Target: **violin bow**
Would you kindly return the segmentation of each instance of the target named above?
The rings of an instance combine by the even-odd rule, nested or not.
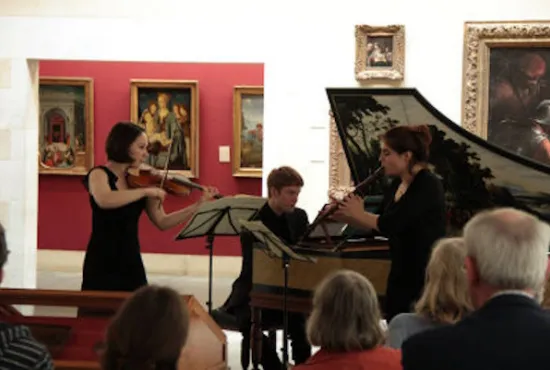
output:
[[[169,145],[168,152],[163,171],[164,171],[164,173],[160,183],[160,187],[162,190],[165,180],[167,179],[168,173],[168,168],[170,160],[173,143],[174,138],[172,138]],[[158,207],[160,208],[162,203],[160,201]]]

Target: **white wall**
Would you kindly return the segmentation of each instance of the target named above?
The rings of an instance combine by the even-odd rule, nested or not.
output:
[[[367,2],[363,0],[341,0],[337,2],[303,1],[214,1],[186,2],[179,0],[109,0],[84,1],[80,0],[0,0],[0,57],[12,60],[39,59],[211,62],[262,62],[266,63],[265,86],[265,134],[264,165],[266,170],[284,164],[292,165],[303,173],[306,184],[300,202],[312,218],[325,201],[328,184],[328,103],[324,88],[356,86],[354,78],[354,24],[406,24],[406,55],[405,86],[418,88],[434,105],[456,122],[460,119],[463,39],[463,25],[465,20],[516,20],[539,19],[544,14],[550,14],[550,1],[525,0],[520,3],[509,0],[468,0],[448,2],[437,0]],[[28,164],[17,173],[31,198],[36,196],[36,167],[29,164],[36,159],[27,156]],[[24,224],[30,230],[34,221],[22,213],[9,210],[10,225]],[[13,74],[12,86],[28,86],[28,75]],[[17,103],[23,111],[32,100],[26,94],[16,94]],[[12,242],[28,237],[15,228],[10,235]],[[25,248],[32,254],[32,242],[25,238]],[[175,34],[182,47],[174,48]],[[21,277],[16,284],[29,284]],[[26,212],[36,212],[36,208],[29,207]]]
[[[5,271],[3,285],[10,287],[35,287],[36,279],[36,263],[38,188],[37,164],[38,142],[38,128],[37,124],[38,110],[37,97],[38,63],[22,58],[0,59],[0,177],[2,181],[0,188],[0,220],[6,230],[6,237],[10,253]]]

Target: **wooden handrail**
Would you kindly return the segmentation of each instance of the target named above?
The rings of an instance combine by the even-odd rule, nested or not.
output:
[[[117,309],[132,294],[127,292],[82,291],[60,290],[45,290],[23,289],[0,288],[0,304],[21,305],[35,305],[56,306],[75,307],[98,308]]]

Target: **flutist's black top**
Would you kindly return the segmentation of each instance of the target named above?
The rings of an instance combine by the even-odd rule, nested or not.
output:
[[[389,239],[391,261],[392,265],[388,281],[386,301],[386,312],[388,320],[400,312],[410,312],[411,306],[419,297],[423,288],[427,263],[429,259],[432,247],[437,240],[445,236],[446,232],[445,202],[443,187],[439,179],[426,168],[417,173],[404,195],[398,201],[394,201],[395,193],[400,183],[400,178],[393,181],[385,197],[382,210],[378,220],[378,227],[381,233]]]

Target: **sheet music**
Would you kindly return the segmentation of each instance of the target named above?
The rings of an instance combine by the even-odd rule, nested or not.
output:
[[[316,262],[316,259],[306,255],[301,255],[295,252],[283,242],[266,226],[260,221],[250,221],[240,220],[241,226],[253,233],[256,238],[264,243],[271,253],[279,258],[283,258],[283,252],[287,254],[292,259],[307,262]]]
[[[241,195],[235,195],[237,196],[225,197],[215,200],[206,202],[201,205],[197,213],[203,213],[208,212],[213,210],[216,211],[229,207],[235,209],[250,209],[257,210],[261,208],[267,201],[267,199],[262,197],[257,196]]]
[[[266,198],[256,196],[238,195],[240,196],[227,197],[203,203],[192,218],[178,234],[175,239],[181,239],[204,236],[211,230],[213,235],[226,236],[231,236],[238,235],[241,229],[240,220],[242,219],[247,220],[251,218],[262,208],[267,201]],[[219,218],[224,213],[222,219]]]

